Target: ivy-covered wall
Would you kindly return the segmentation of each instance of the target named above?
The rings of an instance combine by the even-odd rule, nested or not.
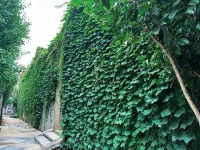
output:
[[[51,45],[46,49],[38,47],[34,58],[31,64],[26,70],[23,74],[21,80],[20,84],[19,95],[18,108],[19,116],[32,125],[37,128],[39,128],[41,122],[43,110],[44,111],[46,112],[46,119],[47,119],[49,108],[51,105],[55,100],[57,83],[58,83],[59,73],[59,69],[60,55],[62,44],[62,31],[51,43]]]
[[[169,63],[158,46],[147,39],[147,33],[130,41],[123,42],[117,41],[114,34],[100,23],[95,21],[92,17],[85,14],[82,8],[77,8],[70,5],[65,16],[63,28],[47,50],[39,48],[35,58],[30,66],[26,71],[21,81],[20,90],[20,101],[19,103],[21,112],[20,116],[25,118],[28,122],[37,127],[39,126],[42,111],[49,103],[55,99],[56,84],[59,76],[62,77],[62,82],[61,103],[63,134],[64,138],[63,149],[99,149],[107,150],[111,149],[138,150],[162,150],[166,149],[171,150],[192,150],[197,149],[200,133],[199,125],[193,113],[185,100],[172,69]],[[120,37],[125,38],[122,33]],[[133,36],[130,32],[129,36]]]
[[[63,146],[66,148],[81,149],[101,149],[105,150],[112,149],[126,149],[134,150],[138,149],[161,150],[167,149],[171,150],[175,149],[180,150],[190,149],[192,150],[196,148],[199,136],[199,126],[192,111],[190,109],[183,96],[174,74],[168,62],[163,60],[161,56],[163,55],[159,48],[144,38],[137,39],[130,43],[119,44],[114,44],[112,33],[102,29],[92,18],[87,16],[80,10],[76,10],[76,8],[72,8],[68,13],[68,17],[66,21],[66,34],[65,39],[63,72],[62,81],[63,85],[62,90],[62,99],[61,103],[63,120],[63,134],[65,138]]]

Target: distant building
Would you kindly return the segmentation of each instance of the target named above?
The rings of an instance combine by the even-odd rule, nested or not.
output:
[[[3,108],[3,114],[5,115],[9,115],[13,114],[13,105],[12,104],[8,104],[6,108]]]
[[[21,74],[22,73],[16,73],[17,79],[17,83],[19,83],[20,82]]]

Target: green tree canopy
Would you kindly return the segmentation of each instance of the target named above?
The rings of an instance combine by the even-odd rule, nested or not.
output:
[[[28,35],[29,30],[28,28],[29,24],[26,20],[26,18],[24,12],[25,7],[24,2],[23,0],[1,0],[0,3],[0,95],[4,95],[3,102],[1,99],[0,102],[0,109],[2,109],[2,104],[8,96],[9,91],[16,82],[16,73],[18,69],[17,64],[16,66],[16,61],[20,54],[20,50],[21,46],[26,42],[24,41],[28,38],[27,34]],[[0,114],[0,121],[1,119],[1,112]]]
[[[2,93],[8,89],[13,83],[16,79],[15,75],[13,74],[15,73],[17,68],[15,63],[20,53],[20,48],[24,43],[27,38],[28,33],[28,29],[29,23],[24,19],[26,19],[23,11],[25,7],[22,0],[1,0],[0,5],[0,57],[0,90]]]

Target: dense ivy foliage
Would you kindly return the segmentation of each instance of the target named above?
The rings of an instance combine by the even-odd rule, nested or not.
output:
[[[145,32],[138,40],[124,42],[123,44],[114,41],[115,37],[91,17],[84,14],[82,10],[71,7],[67,15],[64,53],[62,99],[61,103],[62,107],[63,124],[63,134],[65,138],[64,147],[76,149],[128,149],[167,149],[171,150],[176,149],[196,149],[199,134],[198,123],[196,122],[195,117],[185,101],[174,75],[168,62],[162,59],[162,51],[150,41],[146,40]]]
[[[101,0],[90,0],[86,1],[80,0],[72,0],[69,5],[65,16],[63,29],[47,50],[43,49],[39,49],[33,62],[26,71],[22,79],[20,87],[20,104],[21,116],[26,118],[30,123],[38,127],[41,117],[41,113],[43,109],[48,109],[48,104],[54,99],[57,80],[59,71],[62,78],[62,98],[61,103],[63,134],[64,138],[63,149],[101,149],[106,150],[110,149],[151,150],[190,150],[199,149],[198,142],[200,138],[200,132],[199,125],[182,92],[170,63],[163,52],[160,47],[153,42],[151,37],[155,37],[162,45],[166,46],[169,52],[175,60],[193,100],[198,104],[200,86],[198,77],[199,71],[198,63],[199,57],[198,47],[199,37],[199,0],[193,0],[175,1],[170,0],[164,1],[151,0],[147,1]]]
[[[51,44],[48,49],[40,48],[38,48],[34,58],[31,64],[26,70],[22,76],[22,78],[20,84],[19,95],[18,108],[19,116],[35,127],[38,128],[40,124],[41,119],[43,110],[48,113],[48,109],[49,109],[51,103],[54,102],[56,94],[56,90],[59,72],[58,66],[60,60],[60,56],[62,41],[62,31],[51,43]]]
[[[16,61],[20,53],[20,48],[24,43],[27,38],[28,30],[29,23],[27,22],[24,14],[23,11],[25,7],[23,2],[25,2],[22,0],[1,0],[0,5],[0,95],[3,95],[3,103],[9,97],[10,89],[11,91],[12,87],[16,82],[16,74],[14,73],[18,72],[18,68],[16,64]],[[0,101],[0,111],[2,111],[2,106],[1,108],[2,101]],[[1,121],[1,112],[0,114],[0,123]]]
[[[72,0],[71,3],[74,6],[79,8],[84,7],[83,11],[100,24],[102,28],[108,31],[113,33],[118,45],[123,43],[129,41],[131,42],[144,35],[143,32],[148,33],[147,37],[150,38],[146,40],[150,40],[153,41],[161,47],[161,51],[165,51],[162,58],[167,60],[170,56],[170,60],[171,65],[176,67],[176,69],[172,68],[176,73],[177,78],[180,75],[179,82],[183,88],[183,85],[186,90],[182,90],[188,102],[189,101],[193,101],[197,107],[196,109],[198,121],[200,122],[200,115],[198,111],[199,105],[199,98],[200,75],[199,64],[198,60],[200,59],[199,51],[198,47],[199,47],[200,16],[199,18],[200,11],[200,4],[199,0],[152,0],[148,0],[144,1],[140,0],[126,0],[128,1],[120,0],[90,0],[86,1],[78,0]],[[193,100],[188,100],[189,96]],[[181,77],[183,81],[180,81]],[[174,62],[171,61],[173,59]]]

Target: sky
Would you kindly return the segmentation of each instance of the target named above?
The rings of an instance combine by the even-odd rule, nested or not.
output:
[[[27,18],[31,24],[29,37],[30,35],[30,40],[26,42],[26,43],[22,48],[23,51],[29,51],[29,54],[27,54],[21,57],[18,62],[20,64],[26,66],[30,64],[34,56],[36,49],[38,46],[42,47],[47,48],[50,43],[50,42],[56,35],[60,30],[61,24],[61,20],[64,14],[65,7],[60,9],[59,9],[54,6],[63,4],[66,0],[26,0],[26,4],[31,3],[31,5],[27,7],[25,11]]]

